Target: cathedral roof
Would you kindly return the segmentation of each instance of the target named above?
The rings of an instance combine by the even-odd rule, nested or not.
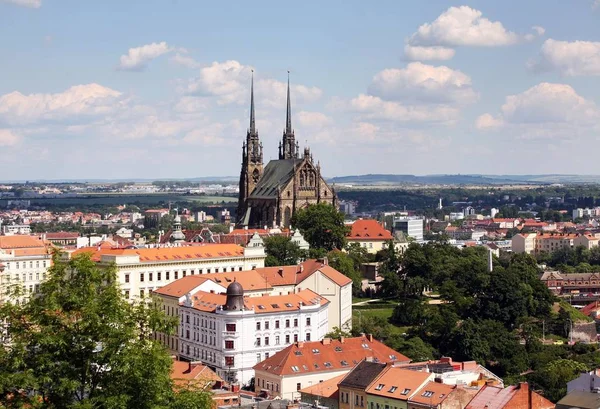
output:
[[[294,177],[294,167],[300,165],[303,161],[303,159],[285,159],[281,160],[271,160],[265,168],[263,174],[255,188],[250,195],[250,198],[276,198],[278,195],[278,187],[284,187]]]

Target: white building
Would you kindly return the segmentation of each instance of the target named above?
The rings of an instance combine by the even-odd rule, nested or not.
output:
[[[257,297],[245,297],[243,287],[237,281],[228,285],[226,295],[202,291],[186,294],[179,309],[180,324],[179,333],[180,341],[178,354],[185,359],[203,362],[224,379],[230,382],[248,383],[254,375],[253,366],[295,342],[318,340],[322,339],[328,330],[327,300],[310,290],[306,289],[294,294]]]
[[[89,253],[100,266],[116,265],[119,284],[126,298],[131,300],[149,295],[153,291],[180,278],[190,275],[214,273],[218,272],[250,270],[264,267],[265,252],[259,237],[260,243],[255,243],[251,240],[252,245],[245,248],[232,244],[199,244],[186,246],[153,248],[123,249],[104,247],[88,247],[79,249],[71,253],[71,257],[78,254]]]
[[[423,241],[423,219],[415,217],[401,217],[393,219],[394,227],[394,231],[402,231],[407,237],[411,237],[417,241]]]
[[[0,236],[0,303],[5,302],[23,301],[33,293],[37,292],[42,281],[46,280],[47,269],[52,265],[52,258],[50,250],[50,245],[39,237],[20,235],[15,235],[11,236]],[[17,295],[12,291],[18,289],[14,286],[19,286],[20,293]]]
[[[10,235],[28,235],[31,233],[31,229],[29,225],[27,224],[13,224],[11,225],[3,225],[2,228],[2,234],[7,236]]]

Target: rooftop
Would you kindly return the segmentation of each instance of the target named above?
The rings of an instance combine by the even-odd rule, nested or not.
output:
[[[323,398],[328,398],[337,399],[339,393],[338,383],[343,379],[345,375],[343,374],[336,377],[330,379],[305,388],[300,390],[300,392]]]
[[[418,372],[408,369],[398,367],[388,366],[382,372],[370,385],[366,391],[369,394],[401,400],[408,400],[421,386],[425,382],[433,376],[433,374],[424,372]]]
[[[383,227],[377,220],[369,219],[360,219],[351,224],[351,232],[347,235],[348,240],[392,240],[392,236],[390,232]]]

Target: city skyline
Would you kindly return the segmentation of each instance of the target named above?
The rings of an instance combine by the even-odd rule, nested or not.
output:
[[[201,2],[89,2],[37,0],[0,0],[0,43],[4,56],[0,79],[0,172],[2,180],[66,179],[191,178],[211,175],[234,176],[239,171],[241,147],[249,124],[251,71],[255,74],[256,126],[265,148],[264,163],[277,157],[277,143],[285,126],[287,70],[291,72],[292,124],[301,149],[306,143],[321,161],[324,176],[376,173],[417,174],[529,174],[558,173],[600,174],[600,169],[590,161],[565,162],[566,157],[599,147],[600,111],[598,96],[600,69],[600,4],[593,0],[578,0],[570,3],[534,1],[524,4],[514,1],[490,4],[482,1],[380,2],[376,7],[359,2],[291,5],[273,2],[233,3],[228,7]]]

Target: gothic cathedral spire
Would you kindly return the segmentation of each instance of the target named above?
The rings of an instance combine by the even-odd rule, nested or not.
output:
[[[291,106],[290,89],[289,70],[288,72],[287,95],[286,125],[284,132],[282,142],[279,146],[279,159],[298,159],[298,147],[295,141],[295,137],[294,132],[292,128],[291,121]]]
[[[246,139],[243,145],[242,154],[242,166],[239,184],[238,212],[237,217],[238,221],[244,218],[246,212],[246,208],[245,204],[249,196],[262,176],[263,170],[263,146],[259,139],[257,128],[256,130],[253,78],[253,72],[252,70],[251,87],[250,116],[250,125],[248,129]]]

